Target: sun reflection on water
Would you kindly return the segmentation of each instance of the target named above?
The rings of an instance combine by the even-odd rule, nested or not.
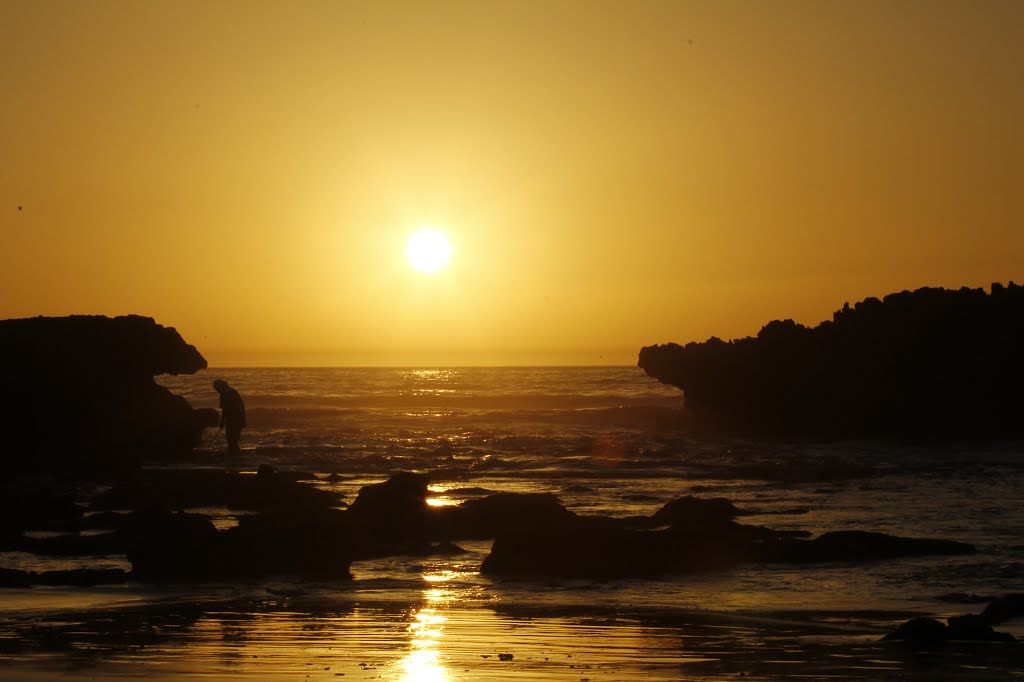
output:
[[[440,658],[440,640],[443,635],[443,623],[448,619],[432,608],[423,608],[413,614],[413,622],[409,625],[411,651],[399,662],[405,675],[400,679],[410,682],[440,682],[448,679],[448,674]]]
[[[423,580],[429,583],[445,583],[460,575],[460,571],[448,570],[443,570],[433,573],[422,573]],[[425,591],[425,597],[429,600],[434,601],[443,600],[443,595],[442,590],[435,589]]]
[[[444,633],[444,623],[449,619],[432,606],[427,606],[412,612],[412,621],[408,627],[410,637],[410,652],[398,663],[404,675],[399,679],[409,682],[441,682],[449,679],[447,670],[441,658],[441,646]],[[425,572],[422,576],[425,582],[432,586],[422,591],[423,600],[428,604],[440,604],[450,601],[452,597],[444,587],[444,584],[456,577],[459,572],[448,570]]]

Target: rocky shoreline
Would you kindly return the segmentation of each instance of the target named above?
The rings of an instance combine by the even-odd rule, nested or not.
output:
[[[982,289],[919,288],[843,305],[830,319],[810,328],[790,320],[771,320],[754,336],[727,341],[714,337],[699,343],[652,345],[640,350],[638,366],[655,379],[683,390],[691,428],[719,432],[836,439],[873,438],[935,442],[955,440],[985,441],[1021,437],[1024,400],[1018,388],[1024,379],[1024,334],[1024,285],[993,283],[990,293]]]
[[[205,427],[216,422],[215,410],[198,410],[152,381],[156,373],[196,372],[206,361],[174,331],[143,317],[9,320],[0,324],[0,350],[7,350],[3,366],[6,426],[16,435],[6,460],[11,473],[0,483],[0,551],[62,559],[62,570],[24,570],[0,565],[0,585],[14,594],[37,587],[90,587],[131,583],[151,590],[169,586],[264,584],[283,579],[305,586],[316,580],[346,586],[361,563],[385,557],[447,557],[461,554],[467,541],[490,541],[489,554],[476,553],[466,569],[504,586],[577,579],[603,582],[712,574],[744,566],[828,564],[839,569],[867,562],[887,562],[922,556],[957,556],[977,553],[975,546],[952,539],[913,537],[857,530],[813,534],[740,522],[752,513],[721,497],[676,497],[648,515],[612,516],[576,514],[551,493],[517,493],[465,487],[461,504],[429,505],[430,473],[400,472],[360,488],[351,501],[331,489],[338,477],[322,473],[281,470],[265,464],[249,472],[193,463],[189,458]],[[961,641],[1020,647],[1013,637],[992,627],[1022,615],[1021,594],[994,598],[983,612],[950,617],[946,622],[918,618],[907,622],[884,639],[915,650],[943,648]],[[216,524],[207,508],[231,510],[231,524]],[[124,558],[130,569],[90,567],[112,557]],[[53,423],[53,406],[66,417]]]
[[[352,562],[371,557],[457,552],[456,540],[493,539],[493,549],[481,567],[483,573],[507,577],[561,577],[620,578],[723,568],[742,563],[800,563],[873,561],[910,556],[971,554],[977,550],[971,545],[950,540],[913,538],[860,531],[829,532],[809,540],[806,532],[778,530],[735,522],[744,512],[725,499],[688,496],[669,501],[651,516],[615,517],[579,515],[565,508],[554,494],[497,492],[455,505],[436,507],[427,504],[429,474],[400,472],[382,482],[362,487],[350,506],[337,494],[315,487],[315,474],[279,471],[265,464],[255,474],[208,469],[144,470],[85,499],[63,494],[47,499],[36,496],[34,508],[20,507],[20,515],[7,514],[0,549],[60,557],[125,553],[134,567],[129,577],[141,580],[164,579],[225,578],[280,573],[346,576]],[[241,512],[234,527],[218,530],[209,518],[186,509],[217,505]],[[28,532],[62,531],[50,537],[32,537]]]
[[[20,516],[5,515],[0,551],[28,552],[41,556],[80,557],[125,554],[132,570],[84,568],[36,572],[0,568],[0,587],[27,588],[36,585],[89,586],[129,582],[155,583],[292,577],[348,581],[355,562],[387,556],[437,556],[461,553],[457,541],[487,539],[494,541],[480,568],[481,573],[505,580],[581,578],[607,580],[722,570],[741,564],[893,561],[907,556],[975,554],[974,546],[952,540],[908,537],[861,531],[830,532],[811,538],[808,533],[737,523],[745,512],[723,498],[683,497],[671,500],[649,516],[616,517],[579,515],[565,508],[552,493],[482,493],[457,505],[435,507],[428,504],[429,474],[402,472],[362,488],[351,505],[335,493],[317,487],[316,474],[281,471],[265,465],[253,474],[207,468],[142,470],[109,486],[88,486],[95,495],[36,497],[35,508],[22,507]],[[994,631],[992,626],[1024,615],[1024,594],[994,599],[982,613],[950,618],[948,625],[929,618],[914,618],[886,637],[912,647],[935,648],[957,641],[1015,642],[1011,635]],[[214,506],[238,511],[236,526],[218,530],[208,516],[188,509]],[[47,537],[33,537],[31,531],[58,531]]]
[[[76,316],[0,320],[0,429],[4,433],[3,464],[11,474],[44,474],[62,477],[92,476],[99,472],[125,472],[137,467],[144,461],[181,459],[193,451],[205,428],[218,425],[216,410],[194,410],[184,398],[155,383],[154,376],[165,374],[191,374],[207,367],[207,362],[195,347],[185,342],[175,329],[157,324],[153,319],[134,315],[117,317]]]

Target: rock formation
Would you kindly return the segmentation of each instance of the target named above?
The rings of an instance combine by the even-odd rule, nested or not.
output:
[[[714,337],[702,343],[656,345],[641,349],[638,363],[651,377],[684,390],[685,402],[696,423],[709,428],[763,434],[838,437],[904,437],[923,439],[1008,437],[1024,434],[1024,390],[1024,286],[993,284],[992,290],[924,288],[848,304],[813,329],[788,320],[769,322],[756,336],[726,342]]]
[[[211,579],[234,579],[278,574],[347,580],[352,556],[345,513],[334,509],[294,509],[241,517],[236,527],[218,531],[205,516],[185,513],[152,512],[138,515],[137,526],[127,528],[127,556],[132,565],[131,578],[146,581]]]
[[[1016,643],[1017,639],[1010,633],[995,631],[991,625],[1024,615],[1024,595],[1018,593],[1003,596],[993,600],[981,614],[970,614],[948,617],[946,625],[932,618],[921,617],[912,619],[901,624],[892,632],[883,637],[881,641],[896,641],[911,649],[937,650],[944,648],[951,642],[977,642]]]
[[[955,555],[976,553],[975,548],[968,544],[947,540],[897,537],[880,533],[852,532],[826,533],[813,540],[794,539],[793,534],[757,526],[742,525],[729,520],[693,518],[660,530],[643,530],[609,524],[598,525],[579,523],[575,527],[539,528],[498,535],[481,568],[481,573],[510,578],[556,577],[604,579],[723,569],[746,563],[806,563],[868,561],[927,555]]]
[[[222,580],[280,574],[335,579],[349,579],[351,563],[375,557],[444,555],[462,552],[451,540],[495,538],[490,553],[481,566],[482,573],[509,578],[562,577],[603,579],[722,569],[745,563],[797,563],[870,561],[912,556],[969,554],[977,551],[970,545],[946,540],[909,538],[859,531],[832,532],[807,541],[807,531],[785,531],[737,523],[734,518],[748,513],[722,498],[680,497],[648,516],[612,517],[579,515],[565,508],[555,495],[499,492],[457,505],[434,507],[426,503],[429,475],[400,471],[384,482],[363,486],[347,511],[339,494],[313,487],[308,473],[278,471],[264,464],[258,473],[232,473],[214,470],[142,471],[87,500],[58,495],[0,526],[0,551],[66,557],[126,555],[133,567],[129,575],[91,571],[38,573],[0,569],[0,587],[39,584],[95,584],[132,579],[146,581],[215,579]],[[217,528],[209,516],[186,510],[225,506],[258,512],[239,516],[235,527]],[[1022,613],[1021,595],[1010,595],[985,611],[985,623],[995,623]],[[40,529],[54,529],[61,534],[32,534]]]
[[[153,319],[137,316],[73,316],[60,318],[41,317],[0,321],[0,424],[5,440],[6,466],[14,470],[86,471],[131,465],[144,458],[168,457],[187,453],[198,441],[204,427],[217,422],[215,413],[194,410],[185,399],[154,383],[154,375],[192,373],[206,367],[206,361],[195,347],[184,342],[176,330],[156,324]]]

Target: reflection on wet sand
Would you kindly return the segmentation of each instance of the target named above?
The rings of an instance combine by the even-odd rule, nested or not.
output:
[[[436,606],[451,599],[441,586],[459,574],[455,571],[444,570],[437,572],[424,573],[422,577],[428,585],[437,585],[423,591],[422,595],[424,606],[412,611],[412,621],[407,628],[410,636],[409,651],[398,663],[398,669],[403,672],[402,680],[408,682],[447,682],[449,677],[441,655],[444,632],[444,623],[448,620]]]
[[[368,587],[360,590],[330,585],[307,586],[287,597],[252,594],[202,603],[152,600],[148,605],[23,616],[0,610],[0,679],[49,679],[56,675],[74,679],[293,679],[300,680],[377,679],[401,682],[451,682],[475,680],[609,681],[743,678],[762,681],[797,674],[819,679],[866,680],[923,667],[933,679],[1008,679],[1024,671],[1024,663],[1017,648],[961,651],[956,658],[935,656],[926,660],[877,641],[890,627],[883,613],[795,614],[727,615],[696,611],[651,613],[624,604],[611,609],[590,604],[559,608],[542,600],[504,594],[500,585],[483,595],[468,587],[460,572],[439,564],[421,571],[421,589],[400,594]]]
[[[440,642],[443,635],[443,624],[448,618],[438,614],[434,608],[423,608],[414,614],[414,621],[409,627],[409,632],[412,637],[410,644],[411,650],[398,664],[404,673],[403,680],[410,682],[443,682],[449,679],[441,659]]]

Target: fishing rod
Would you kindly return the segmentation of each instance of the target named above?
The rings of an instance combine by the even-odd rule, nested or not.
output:
[[[207,447],[208,451],[212,447],[217,438],[223,429],[223,425],[220,425],[217,431],[212,438],[209,443]]]

